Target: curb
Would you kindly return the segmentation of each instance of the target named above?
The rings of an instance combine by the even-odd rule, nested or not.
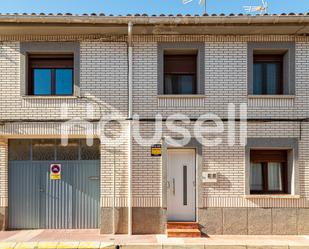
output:
[[[135,244],[113,245],[115,244],[110,242],[88,241],[83,242],[22,242],[18,243],[12,242],[0,242],[0,249],[309,249],[309,243],[306,245],[236,245],[232,245],[225,244],[227,245],[188,244]]]

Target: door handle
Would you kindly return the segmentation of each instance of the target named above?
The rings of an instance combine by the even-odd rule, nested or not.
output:
[[[173,177],[173,195],[175,195],[175,179]]]
[[[89,176],[88,179],[91,180],[99,180],[101,179],[97,176]]]

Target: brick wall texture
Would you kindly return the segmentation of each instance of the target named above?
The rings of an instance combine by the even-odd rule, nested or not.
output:
[[[196,119],[202,114],[211,112],[226,120],[228,116],[227,109],[229,103],[234,103],[238,112],[241,103],[248,103],[248,117],[254,119],[278,118],[283,121],[261,122],[249,122],[248,127],[248,137],[283,138],[299,138],[298,175],[294,177],[300,188],[300,199],[256,199],[252,201],[243,198],[245,191],[245,147],[239,144],[239,125],[236,123],[236,144],[229,147],[226,138],[226,122],[222,145],[203,148],[203,171],[219,171],[218,183],[214,184],[203,184],[203,207],[309,207],[309,126],[308,122],[290,121],[282,119],[300,119],[309,117],[309,39],[289,36],[235,36],[231,37],[201,36],[135,36],[134,40],[133,57],[133,112],[143,118],[154,118],[157,113],[165,117],[177,113],[181,113]],[[5,123],[0,125],[0,137],[6,138],[31,137],[37,136],[46,137],[60,135],[58,121],[64,118],[97,119],[111,117],[119,122],[111,122],[107,125],[106,132],[116,135],[120,133],[119,123],[128,130],[127,112],[128,102],[128,70],[127,45],[124,41],[111,42],[89,41],[80,41],[80,78],[81,96],[66,98],[47,98],[20,96],[20,79],[21,71],[20,64],[19,41],[10,41],[0,42],[0,120]],[[249,41],[273,42],[294,41],[296,45],[296,95],[292,98],[270,98],[251,100],[247,93],[247,45]],[[173,42],[205,42],[205,95],[199,96],[193,102],[190,98],[172,99],[157,95],[158,74],[158,57],[157,44],[164,41]],[[162,157],[150,157],[150,147],[144,147],[133,141],[132,165],[133,206],[159,207],[162,205]],[[124,144],[118,145],[102,141],[101,152],[101,188],[102,206],[110,206],[112,202],[114,168],[116,173],[116,192],[118,206],[127,206],[128,133],[126,131]],[[0,142],[0,198],[2,207],[7,205],[7,145]],[[142,137],[151,137],[155,126],[150,122],[141,122],[141,133]],[[76,129],[69,134],[77,137],[82,131]],[[164,128],[163,136],[176,135]],[[192,132],[193,122],[183,125]]]

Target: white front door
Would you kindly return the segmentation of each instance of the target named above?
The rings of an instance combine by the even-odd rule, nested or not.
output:
[[[167,215],[168,221],[195,221],[196,217],[195,192],[195,150],[193,149],[168,149],[167,170],[167,192]]]

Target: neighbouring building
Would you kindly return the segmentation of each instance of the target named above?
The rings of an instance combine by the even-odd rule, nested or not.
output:
[[[309,14],[202,16],[121,16],[54,14],[25,15],[0,15],[0,225],[2,229],[77,229],[98,228],[103,234],[165,234],[168,221],[197,222],[202,232],[208,234],[309,234]],[[153,138],[158,115],[162,118],[162,132],[157,142]],[[215,143],[211,145],[202,143],[202,133]],[[145,145],[136,139],[136,126]],[[171,138],[178,140],[183,146],[171,143]],[[67,146],[63,145],[64,135],[68,136]],[[180,134],[185,128],[188,132],[184,136]],[[89,137],[95,138],[89,147]]]

